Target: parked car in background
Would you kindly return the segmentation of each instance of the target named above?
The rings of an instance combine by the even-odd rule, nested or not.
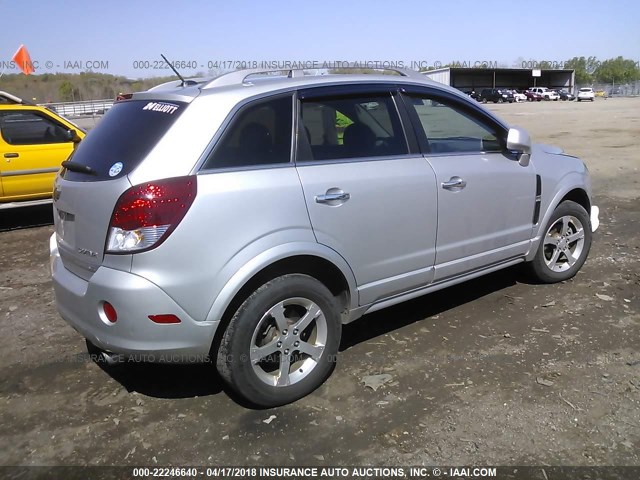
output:
[[[54,200],[55,233],[50,238],[51,269],[58,312],[106,358],[125,358],[161,362],[214,362],[222,379],[244,400],[266,408],[286,404],[309,394],[324,382],[334,368],[343,325],[374,311],[513,265],[526,264],[536,282],[554,283],[572,278],[585,262],[598,221],[586,164],[554,147],[533,144],[525,130],[513,128],[464,94],[412,71],[397,70],[398,75],[306,75],[298,69],[277,77],[270,71],[239,70],[191,86],[173,82],[119,101],[82,142],[56,178]],[[436,354],[440,344],[424,338],[418,354]]]
[[[541,95],[543,100],[551,100],[555,101],[559,100],[559,96],[555,91],[550,89],[546,87],[531,87],[529,90],[535,93],[537,93]]]
[[[560,95],[560,100],[565,101],[571,101],[575,100],[575,96],[571,93],[565,90],[559,90],[558,93],[559,97]]]
[[[527,101],[537,101],[539,102],[543,100],[543,99],[542,95],[536,92],[534,92],[530,90],[527,90],[523,92],[526,97]]]
[[[489,88],[487,89],[483,89],[480,94],[480,99],[483,103],[492,102],[494,103],[513,102],[513,97],[510,98],[508,94],[504,92],[500,89]]]
[[[513,97],[515,102],[522,102],[527,101],[527,98],[525,94],[518,91],[514,89],[508,91],[513,95]]]
[[[465,89],[467,90],[461,90],[462,92],[466,94],[473,99],[479,102],[481,101],[481,98],[479,92],[478,94],[475,90],[471,90]]]
[[[62,162],[68,159],[75,147],[85,136],[85,131],[48,107],[36,105],[5,92],[0,92],[0,209],[29,206],[51,202],[55,174],[60,170]]]
[[[577,97],[577,102],[584,101],[591,101],[593,102],[595,98],[595,94],[593,90],[593,88],[588,87],[584,87],[579,89]]]
[[[499,90],[501,91],[503,95],[506,95],[506,101],[509,103],[513,103],[515,100],[515,98],[512,90],[504,88],[500,88]]]

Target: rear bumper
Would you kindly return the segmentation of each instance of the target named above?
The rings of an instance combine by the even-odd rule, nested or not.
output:
[[[137,275],[100,266],[88,282],[65,268],[59,255],[54,233],[50,240],[51,268],[57,307],[62,318],[96,346],[109,352],[121,354],[132,360],[168,363],[194,363],[206,361],[218,322],[198,322],[193,319],[158,286]],[[182,321],[178,324],[157,324],[150,320],[148,315],[174,314]],[[110,323],[102,311],[102,304],[106,301],[114,306],[118,316],[116,323]]]

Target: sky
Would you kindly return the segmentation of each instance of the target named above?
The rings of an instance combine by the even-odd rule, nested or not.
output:
[[[20,73],[10,65],[12,55],[22,43],[27,47],[38,74],[44,73],[94,71],[137,78],[171,75],[159,56],[162,52],[173,62],[180,62],[184,76],[211,70],[227,70],[245,66],[265,66],[265,62],[307,62],[391,62],[404,67],[437,66],[452,62],[468,63],[495,62],[509,66],[527,66],[522,62],[545,59],[561,68],[561,62],[576,56],[595,56],[601,60],[621,56],[640,62],[640,2],[633,0],[562,2],[529,2],[527,7],[514,1],[426,0],[362,0],[282,1],[236,0],[232,1],[200,0],[113,0],[74,2],[62,0],[0,0],[0,72]]]

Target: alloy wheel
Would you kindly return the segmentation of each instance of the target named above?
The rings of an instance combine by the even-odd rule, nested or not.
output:
[[[569,269],[577,262],[581,255],[584,247],[585,237],[584,227],[578,218],[568,215],[559,218],[550,226],[545,235],[544,240],[544,259],[545,263],[549,269],[555,272],[563,272]]]

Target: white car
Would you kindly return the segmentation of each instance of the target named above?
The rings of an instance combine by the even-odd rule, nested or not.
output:
[[[516,102],[525,102],[527,101],[527,97],[526,95],[515,90],[510,90],[513,95],[515,103]]]
[[[577,101],[579,102],[583,100],[588,100],[593,102],[595,97],[595,94],[592,88],[586,87],[582,88],[580,88],[580,89],[577,96]]]
[[[551,100],[555,101],[559,100],[560,97],[557,92],[546,87],[533,87],[528,90],[539,94],[542,95],[543,99],[546,100]]]

